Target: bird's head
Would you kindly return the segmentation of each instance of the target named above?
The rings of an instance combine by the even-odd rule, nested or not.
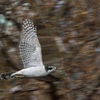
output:
[[[56,70],[58,69],[54,66],[45,66],[46,71],[49,73]]]

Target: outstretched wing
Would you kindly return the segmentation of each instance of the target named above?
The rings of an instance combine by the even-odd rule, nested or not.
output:
[[[21,55],[22,61],[23,63],[25,68],[30,67],[35,67],[41,65],[43,65],[41,53],[41,47],[39,41],[37,37],[36,28],[34,26],[33,22],[29,19],[25,19],[25,21],[23,21],[23,30],[21,35],[21,39],[19,45],[20,57]]]

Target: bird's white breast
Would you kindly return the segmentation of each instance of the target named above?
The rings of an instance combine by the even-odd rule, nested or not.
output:
[[[48,74],[45,69],[44,67],[28,67],[30,68],[22,69],[21,71],[24,76],[29,77],[37,77],[46,76]]]

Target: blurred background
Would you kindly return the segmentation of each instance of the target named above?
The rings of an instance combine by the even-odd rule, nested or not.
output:
[[[100,96],[100,0],[0,0],[0,73],[13,72],[19,70],[23,67],[19,53],[18,46],[22,29],[22,21],[27,17],[33,20],[35,25],[37,28],[37,33],[42,49],[43,60],[45,65],[54,65],[59,69],[53,73],[64,81],[58,82],[44,82],[33,79],[24,79],[4,80],[0,80],[0,100],[99,100]]]

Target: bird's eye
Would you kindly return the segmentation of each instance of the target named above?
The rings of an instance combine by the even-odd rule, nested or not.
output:
[[[51,67],[47,68],[50,70],[53,68]]]

